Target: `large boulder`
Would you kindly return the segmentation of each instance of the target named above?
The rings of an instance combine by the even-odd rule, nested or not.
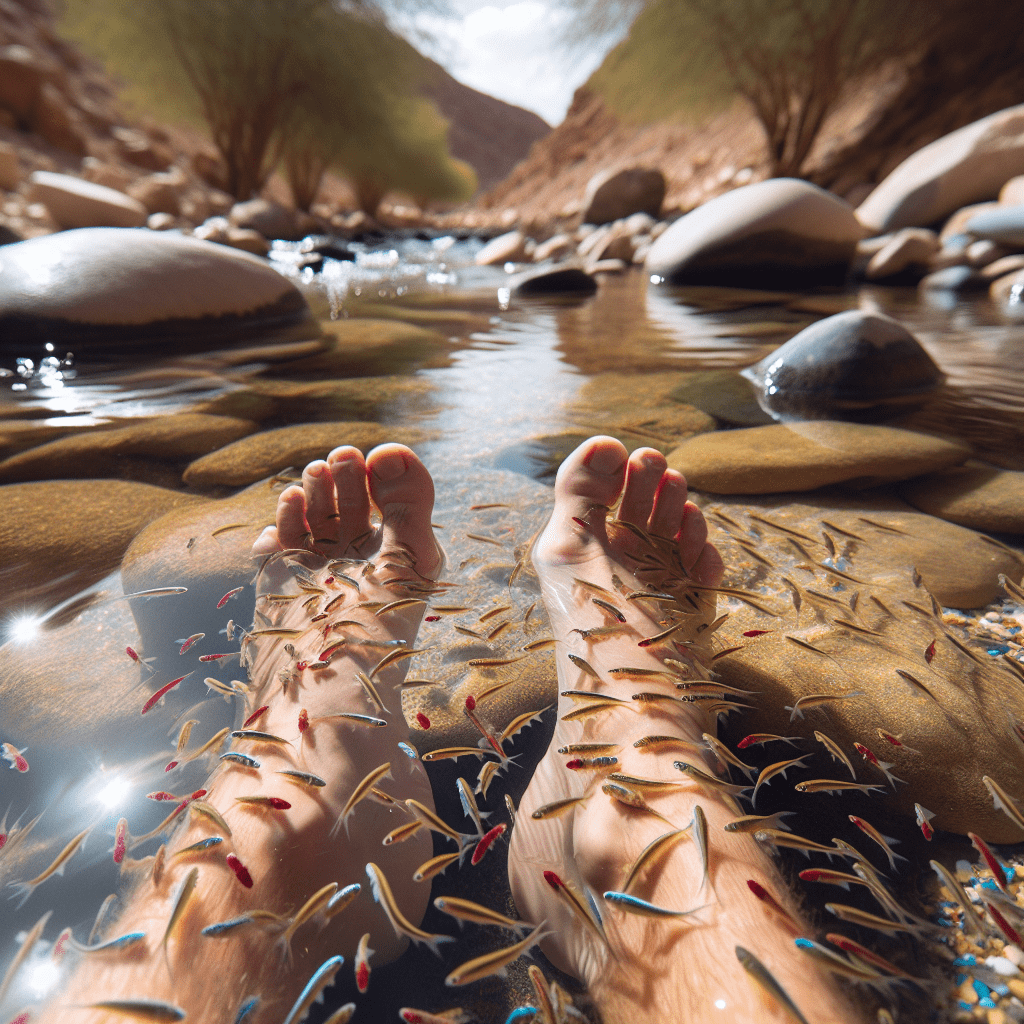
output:
[[[782,178],[751,184],[718,196],[677,220],[652,245],[645,262],[647,272],[669,284],[712,284],[732,286],[793,288],[822,283],[841,283],[847,275],[858,242],[866,234],[848,203],[818,187],[800,179]]]
[[[262,260],[248,254],[170,232],[109,228],[88,228],[41,237],[3,247],[0,257],[0,353],[26,355],[26,344],[48,342],[96,352],[116,354],[173,341],[176,351],[196,351],[276,332],[304,338],[320,332],[298,288]]]
[[[997,112],[938,139],[909,156],[887,176],[857,209],[857,217],[875,234],[910,226],[932,226],[965,205],[996,199],[1003,185],[1011,178],[1024,172],[1024,108],[1024,104]]]
[[[901,486],[900,492],[903,498],[913,506],[942,519],[975,529],[995,532],[1024,534],[1024,472],[1016,472],[978,464],[970,464],[948,469],[914,479]]]
[[[45,171],[34,171],[29,178],[28,199],[32,202],[41,202],[62,229],[90,227],[140,227],[146,224],[148,212],[143,204],[127,195],[111,188],[68,175]]]
[[[874,420],[888,418],[920,406],[945,377],[921,346],[917,339],[897,321],[880,314],[851,310],[823,319],[809,326],[743,373],[761,389],[761,404],[778,418]]]
[[[786,491],[806,491],[841,482],[861,488],[905,479],[965,462],[971,451],[966,446],[929,435],[889,427],[830,421],[816,421],[705,433],[689,439],[668,455],[669,466],[682,472],[694,489],[721,494],[768,494]]]
[[[608,169],[593,176],[587,186],[583,203],[583,223],[604,224],[627,217],[635,213],[645,213],[654,218],[658,218],[666,190],[666,179],[660,170],[642,167],[631,167],[620,169]]]

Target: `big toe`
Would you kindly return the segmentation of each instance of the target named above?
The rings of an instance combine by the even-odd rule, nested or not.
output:
[[[414,567],[419,574],[433,578],[440,572],[443,557],[434,537],[431,521],[434,499],[434,488],[431,476],[417,456],[408,447],[398,444],[386,444],[373,449],[366,458],[367,474],[370,497],[382,516],[382,552],[402,550],[412,558]]]

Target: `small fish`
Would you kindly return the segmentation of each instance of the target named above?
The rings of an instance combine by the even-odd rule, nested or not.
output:
[[[558,800],[545,805],[532,812],[531,817],[536,820],[544,820],[550,818],[556,818],[561,816],[577,806],[583,806],[587,796],[579,796]]]
[[[573,664],[587,675],[595,679],[600,680],[600,675],[586,660],[571,653],[567,655],[569,659]]]
[[[585,898],[573,884],[564,880],[552,870],[543,870],[543,877],[549,886],[556,894],[569,908],[572,914],[596,937],[606,945],[608,941],[602,923],[595,906],[592,901]]]
[[[604,701],[597,703],[590,703],[577,707],[561,716],[560,720],[564,722],[569,721],[579,721],[612,709],[623,709],[629,706],[616,701]]]
[[[556,646],[557,642],[554,638],[542,638],[531,642],[525,645],[520,649],[525,652],[534,652],[552,649]]]
[[[366,866],[366,872],[370,882],[371,890],[374,900],[382,906],[396,934],[406,936],[414,942],[427,944],[435,954],[439,955],[439,943],[454,941],[453,937],[445,935],[429,933],[415,926],[404,917],[397,905],[390,887],[384,874],[376,864],[369,862]]]
[[[942,885],[946,887],[953,899],[960,903],[963,911],[963,924],[970,927],[980,937],[984,939],[987,933],[986,926],[983,920],[975,911],[973,903],[961,884],[947,868],[936,860],[930,860],[929,863]]]
[[[993,900],[983,893],[983,899],[985,902],[987,911],[999,929],[1007,938],[1012,943],[1019,946],[1022,941],[1021,935],[1003,916],[996,907]]]
[[[641,916],[656,918],[680,918],[688,916],[705,908],[705,906],[698,907],[683,911],[661,907],[624,892],[606,891],[603,895],[603,899],[627,912]]]
[[[670,851],[674,844],[686,835],[690,827],[686,829],[676,829],[655,838],[639,855],[629,869],[621,887],[621,892],[628,893],[633,883],[644,869],[657,863]]]
[[[482,535],[471,533],[466,533],[465,536],[469,539],[494,545],[500,547],[504,547],[503,542],[494,538]]]
[[[190,738],[192,730],[196,724],[199,724],[197,720],[187,720],[182,726],[179,732],[176,745],[176,753],[179,754],[186,748]]]
[[[564,755],[591,756],[597,756],[614,753],[620,750],[620,745],[607,742],[591,742],[566,745],[558,748],[558,753]]]
[[[26,882],[10,884],[22,898],[18,904],[19,909],[37,887],[55,874],[62,874],[67,863],[83,844],[92,828],[87,828],[71,839],[46,869],[34,878]]]
[[[260,996],[252,996],[242,1001],[234,1020],[234,1024],[244,1024],[252,1014],[260,1002]]]
[[[886,959],[852,939],[838,933],[826,933],[826,939],[838,948],[894,976],[910,980],[916,980]]]
[[[455,780],[464,814],[471,819],[476,827],[478,835],[482,837],[484,833],[483,820],[489,816],[489,812],[481,812],[469,783],[464,778],[460,777]]]
[[[600,756],[588,758],[574,758],[567,762],[565,767],[570,770],[575,770],[592,769],[601,770],[613,767],[618,764],[618,758],[614,756]]]
[[[514,919],[469,900],[448,896],[450,897],[437,897],[433,902],[436,909],[460,921],[469,921],[480,924],[500,927],[517,932],[521,932],[532,927],[529,923]]]
[[[983,776],[982,781],[992,797],[995,808],[1004,812],[1020,829],[1024,830],[1024,815],[1015,803],[995,780],[988,776]]]
[[[860,784],[850,781],[822,779],[799,782],[794,788],[797,792],[806,793],[827,793],[855,790],[866,793],[878,790],[884,790],[884,786],[865,784]]]
[[[290,964],[291,960],[291,941],[298,930],[318,913],[325,912],[338,893],[338,885],[335,881],[324,886],[312,895],[294,915],[277,942]]]
[[[478,865],[488,850],[498,837],[504,834],[508,827],[506,823],[500,823],[491,829],[482,837],[481,837],[474,850],[470,861],[472,866]]]
[[[291,745],[290,741],[276,735],[264,732],[244,729],[230,732],[230,738],[262,743],[281,745]]]
[[[202,800],[196,799],[189,805],[191,813],[200,815],[206,818],[229,837],[232,837],[232,831],[223,817],[212,805]]]
[[[684,784],[673,781],[648,779],[616,772],[608,775],[608,780],[631,788],[640,792],[652,792],[675,791]]]
[[[336,955],[323,962],[313,974],[284,1020],[283,1024],[300,1024],[305,1018],[312,1005],[322,999],[324,991],[333,983],[334,979],[344,962],[344,956]]]
[[[799,937],[794,940],[797,948],[815,960],[821,967],[830,972],[861,981],[872,981],[880,977],[878,971],[866,964],[861,966],[807,938]]]
[[[467,661],[467,665],[474,667],[486,667],[488,668],[501,667],[514,664],[524,659],[525,655],[521,656],[509,658],[485,658],[471,659]]]
[[[904,781],[893,776],[888,770],[894,764],[880,761],[874,753],[868,748],[858,742],[854,742],[854,746],[864,759],[880,770],[893,787],[894,791],[896,788],[895,783]]]
[[[254,883],[250,873],[247,868],[235,854],[229,853],[225,858],[227,864],[232,870],[240,884],[247,888],[252,888]]]
[[[260,762],[254,758],[237,751],[230,751],[220,755],[219,760],[235,763],[247,768],[258,770],[261,766]]]
[[[331,831],[332,836],[336,834],[343,824],[348,834],[348,820],[358,803],[366,797],[373,786],[382,778],[391,776],[391,762],[385,762],[369,772],[357,785],[348,799],[343,809]]]
[[[803,712],[812,708],[816,708],[828,703],[860,696],[865,696],[864,691],[852,691],[844,694],[815,694],[803,696],[797,700],[794,706],[785,706],[785,710],[791,711],[790,721],[804,717]]]
[[[482,766],[478,775],[477,785],[474,792],[486,798],[488,789],[494,778],[504,765],[500,762],[488,761]]]
[[[83,953],[91,953],[105,951],[116,951],[128,948],[146,939],[146,932],[137,931],[128,933],[95,945],[83,945],[76,942],[72,937],[69,945],[76,950]]]
[[[707,746],[714,754],[722,766],[731,765],[743,771],[749,779],[757,771],[755,767],[742,762],[728,747],[712,734],[706,732],[701,735]]]
[[[915,754],[921,754],[921,751],[910,747],[903,743],[899,737],[887,732],[878,727],[876,731],[879,738],[884,740],[891,745]]]
[[[408,822],[394,829],[385,836],[382,841],[382,845],[391,845],[395,843],[403,842],[410,838],[420,830],[423,826],[423,822],[417,819],[411,822]]]
[[[681,748],[691,752],[698,753],[703,749],[702,745],[691,742],[674,736],[664,735],[654,735],[641,738],[633,743],[633,747],[645,753],[659,753],[666,749]]]
[[[763,829],[783,829],[791,831],[788,825],[784,823],[783,819],[796,813],[791,811],[782,811],[769,815],[748,815],[732,820],[722,827],[725,831],[732,832],[752,833]]]
[[[179,651],[179,655],[182,655],[192,648],[197,643],[205,637],[205,633],[200,632],[190,636],[186,639],[178,641],[181,645]]]
[[[224,607],[229,601],[235,597],[245,589],[244,585],[228,591],[218,602],[216,606],[218,610]]]
[[[776,1002],[800,1024],[808,1024],[807,1020],[793,1001],[767,968],[757,957],[742,946],[736,945],[735,954],[744,969],[757,985],[771,998]]]
[[[446,836],[461,846],[467,837],[447,824],[433,811],[417,800],[411,798],[404,801],[407,808],[430,829]]]
[[[139,1018],[159,1024],[171,1024],[185,1019],[186,1011],[168,1002],[146,999],[114,999],[87,1004],[82,1004],[82,1008],[103,1010]]]
[[[754,840],[761,844],[802,850],[808,858],[811,852],[823,853],[830,858],[840,855],[840,851],[835,847],[826,846],[798,835],[776,829],[765,828],[754,831]]]
[[[848,757],[842,750],[837,743],[825,734],[819,731],[815,731],[814,736],[826,749],[834,759],[844,764],[850,772],[851,778],[856,779],[854,767]]]
[[[275,772],[284,776],[289,780],[312,788],[324,788],[327,784],[326,780],[312,773],[293,769],[285,769]]]
[[[456,852],[443,854],[433,857],[419,867],[413,875],[413,881],[420,882],[428,880],[441,873],[451,864],[462,856],[462,850]]]
[[[894,853],[891,849],[890,844],[900,841],[883,835],[869,823],[860,817],[852,814],[848,816],[849,820],[884,850],[889,861],[892,870],[896,870],[896,859],[907,860],[907,858]]]
[[[179,586],[174,587],[158,588],[124,595],[118,600],[125,600],[139,598],[146,598],[160,596],[178,595],[187,593],[188,588]]]
[[[291,808],[291,803],[279,797],[266,795],[244,795],[235,797],[235,801],[244,805],[262,808],[267,808],[275,810],[287,810]]]
[[[0,1002],[4,999],[13,979],[26,959],[32,952],[42,935],[46,925],[53,911],[46,912],[35,924],[25,937],[0,983]]]
[[[465,985],[495,974],[505,978],[507,965],[513,962],[539,942],[545,932],[546,922],[542,922],[522,940],[512,946],[487,953],[464,963],[451,972],[445,979],[445,984],[450,987]]]
[[[498,746],[516,735],[523,729],[534,722],[539,721],[540,717],[555,705],[548,705],[543,708],[536,711],[527,711],[515,717],[502,731],[498,738]]]
[[[936,817],[935,813],[928,810],[918,803],[914,803],[916,818],[916,822],[927,841],[931,841],[934,835],[934,828],[930,823],[932,818]]]
[[[752,894],[781,916],[795,931],[800,932],[804,930],[802,925],[790,914],[772,894],[759,883],[752,879],[747,879],[746,883]]]
[[[199,875],[199,868],[193,866],[181,882],[173,899],[171,913],[161,943],[166,960],[168,941],[183,916],[196,887]]]
[[[115,836],[113,852],[113,861],[116,865],[120,865],[124,858],[127,848],[126,843],[128,832],[128,826],[127,819],[123,817],[119,819],[115,828]]]
[[[828,869],[812,868],[799,872],[800,879],[806,881],[837,885],[848,891],[850,885],[864,885],[865,881],[858,876]]]
[[[223,837],[217,836],[213,836],[201,840],[175,852],[171,857],[183,857],[203,852],[224,842]]]
[[[756,806],[757,793],[762,785],[770,784],[771,779],[780,774],[786,779],[786,772],[791,768],[797,766],[804,767],[803,763],[809,755],[804,755],[800,757],[774,763],[766,767],[760,772],[757,782],[754,787],[751,802],[752,806]]]
[[[146,701],[142,708],[141,714],[145,714],[161,701],[168,692],[179,684],[193,673],[189,673],[171,681],[160,688]]]
[[[733,796],[745,795],[752,787],[733,784],[714,776],[687,762],[675,761],[673,767],[686,774],[695,781],[709,789]]]
[[[224,727],[212,736],[208,741],[195,751],[191,753],[180,762],[184,764],[196,760],[210,750],[215,748],[221,744],[230,731],[230,727]],[[179,762],[172,762],[173,765]],[[165,771],[170,769],[170,765]]]
[[[894,934],[899,932],[920,933],[921,927],[897,922],[890,919],[871,914],[858,908],[840,904],[826,903],[824,908],[842,921],[871,929]]]
[[[778,741],[785,742],[794,747],[798,745],[794,742],[803,738],[799,736],[787,737],[775,734],[767,733],[754,733],[748,735],[740,740],[737,744],[738,749],[745,749],[753,745],[760,745]]]
[[[269,705],[263,705],[257,709],[244,720],[242,728],[246,729],[266,713],[269,709]]]
[[[441,748],[427,752],[422,755],[422,760],[429,763],[436,761],[448,759],[455,759],[465,756],[475,756],[482,759],[487,753],[483,748],[477,747],[460,747]]]

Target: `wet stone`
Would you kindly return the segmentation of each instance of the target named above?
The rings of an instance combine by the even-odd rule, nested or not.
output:
[[[545,269],[530,270],[509,278],[508,285],[513,295],[524,296],[565,295],[592,295],[597,289],[597,283],[591,275],[579,267],[557,267]]]
[[[377,445],[393,441],[412,445],[423,439],[423,431],[385,427],[375,423],[353,422],[308,423],[284,427],[251,435],[192,462],[183,473],[183,481],[191,487],[202,488],[246,486],[290,467],[301,469],[309,462],[323,457],[335,447],[348,444],[359,448],[364,454]]]
[[[900,495],[913,506],[942,519],[979,530],[1006,533],[1024,533],[1024,472],[1016,472],[975,464],[945,470],[909,481],[900,488]]]
[[[196,505],[206,499],[145,484],[111,480],[83,481],[76,480],[10,484],[0,488],[0,547],[4,552],[4,564],[0,576],[3,582],[0,609],[14,609],[51,606],[98,581],[114,569],[135,535],[148,523],[172,508]]]
[[[51,441],[3,460],[0,464],[0,483],[54,479],[135,477],[132,470],[149,471],[149,461],[174,463],[197,458],[255,431],[258,425],[252,421],[223,416],[180,413],[142,423],[93,431]]]
[[[841,481],[857,489],[900,480],[961,463],[971,455],[969,447],[929,435],[888,427],[821,420],[702,434],[686,441],[668,456],[669,465],[683,473],[695,489],[722,494],[755,493],[767,494],[790,490],[808,491]]]
[[[758,402],[756,389],[752,383],[738,372],[728,370],[687,373],[683,380],[669,395],[673,400],[695,406],[724,424],[746,427],[768,425],[776,421],[763,410]]]
[[[760,388],[760,403],[779,419],[823,418],[876,421],[918,408],[942,382],[945,377],[913,335],[897,321],[883,315],[852,310],[822,320],[807,327],[762,361],[742,372]]]

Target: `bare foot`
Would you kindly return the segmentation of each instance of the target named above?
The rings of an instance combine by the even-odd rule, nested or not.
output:
[[[625,701],[578,721],[564,718],[586,706],[582,698],[559,697],[559,719],[552,742],[520,805],[510,845],[509,878],[517,908],[527,921],[547,920],[554,933],[543,948],[557,966],[583,980],[606,1019],[656,1022],[792,1020],[790,1013],[755,985],[737,958],[736,946],[748,948],[771,972],[811,1023],[860,1019],[793,944],[793,928],[751,895],[746,879],[753,879],[788,904],[782,880],[767,857],[748,835],[724,832],[722,827],[741,812],[731,796],[695,782],[674,767],[676,761],[690,762],[710,774],[720,771],[702,734],[716,732],[706,687],[691,685],[692,704],[663,699],[688,694],[675,684],[710,678],[702,666],[714,648],[707,627],[715,617],[713,587],[721,581],[722,565],[699,510],[686,500],[686,483],[654,449],[638,450],[627,460],[625,449],[612,438],[593,438],[570,455],[557,474],[554,515],[536,544],[533,556],[556,639],[560,690],[595,691]],[[605,891],[621,891],[631,866],[652,840],[693,823],[697,805],[707,820],[710,876],[705,882],[695,828],[669,845],[631,883],[629,893],[662,908],[699,911],[688,917],[659,919],[634,914],[603,898]],[[554,889],[555,876],[597,907],[607,940],[602,940]],[[621,781],[618,798],[603,790],[612,773],[669,784],[662,789]],[[616,757],[615,765],[569,768],[569,762],[590,757]],[[636,598],[646,588],[672,592],[678,604]],[[682,627],[661,641],[641,648],[639,641],[662,633],[675,621]],[[584,798],[557,814],[558,801]],[[674,741],[635,745],[657,735]],[[637,693],[657,694],[662,699],[633,700]],[[641,806],[627,806],[631,794],[641,797]]]
[[[384,445],[364,459],[356,448],[343,447],[305,468],[302,487],[289,487],[279,498],[276,527],[269,527],[253,547],[260,560],[256,623],[241,645],[251,672],[244,734],[229,740],[230,750],[206,783],[208,812],[186,812],[188,822],[169,840],[160,869],[145,861],[126,911],[107,936],[143,931],[147,937],[124,955],[90,956],[68,982],[60,1003],[86,1005],[113,999],[163,1000],[187,1012],[189,1021],[232,1021],[249,998],[260,997],[249,1024],[282,1019],[314,971],[332,955],[344,954],[350,971],[359,937],[369,931],[373,967],[396,957],[407,945],[404,923],[396,927],[372,896],[366,865],[378,865],[405,920],[416,929],[428,904],[429,885],[415,884],[412,874],[433,855],[431,833],[422,827],[407,840],[381,845],[387,833],[416,819],[403,802],[411,797],[432,810],[430,787],[421,762],[402,749],[410,734],[402,713],[400,685],[410,660],[379,667],[385,656],[411,648],[423,609],[444,561],[430,528],[434,485],[416,455],[401,445]],[[343,913],[330,917],[323,901],[287,941],[285,926],[311,896],[336,882],[339,889],[358,882],[362,889]],[[212,935],[202,930],[257,910],[279,916],[282,924],[266,917]],[[371,770],[390,763],[359,800],[354,797]],[[194,886],[176,923],[173,908],[184,884]],[[81,1020],[124,1019],[96,1009]],[[215,836],[222,842],[191,850],[192,845]],[[371,523],[371,504],[381,513],[380,526]]]

